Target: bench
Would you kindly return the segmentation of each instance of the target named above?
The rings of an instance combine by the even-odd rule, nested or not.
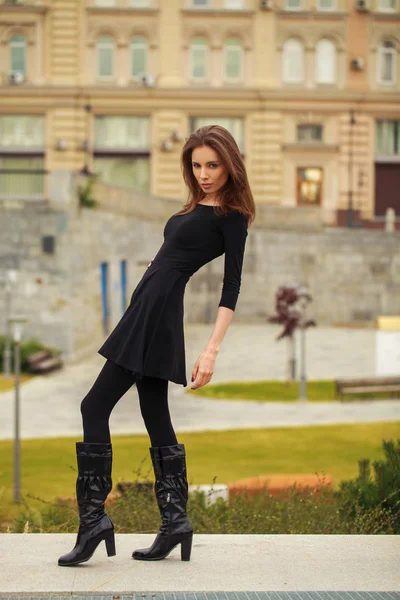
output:
[[[62,367],[63,363],[61,357],[57,356],[52,356],[49,351],[40,351],[30,355],[27,359],[29,372],[38,374],[39,373],[47,373]]]
[[[358,378],[343,378],[335,380],[336,392],[336,396],[343,400],[343,395],[346,394],[381,393],[385,393],[396,394],[396,397],[400,395],[400,377],[394,376],[379,376],[381,377]]]

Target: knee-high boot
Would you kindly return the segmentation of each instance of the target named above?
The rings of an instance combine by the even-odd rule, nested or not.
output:
[[[193,528],[186,514],[186,510],[188,498],[188,487],[186,471],[185,449],[183,443],[169,446],[151,447],[150,451],[155,477],[154,489],[162,521],[162,524],[151,547],[133,551],[132,558],[139,560],[159,560],[165,558],[172,550],[176,546],[181,542],[181,560],[190,560],[193,532]]]
[[[104,540],[108,556],[116,555],[115,547],[114,528],[111,520],[104,510],[105,501],[112,488],[111,472],[112,468],[112,443],[94,443],[76,442],[76,451],[78,467],[78,476],[76,482],[76,493],[79,512],[80,523],[75,546],[69,553],[60,557],[58,561],[58,566],[72,566],[86,561],[90,559],[100,542]]]

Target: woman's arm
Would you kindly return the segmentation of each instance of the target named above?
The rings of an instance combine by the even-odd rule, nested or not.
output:
[[[232,320],[234,313],[232,309],[222,306],[218,306],[216,321],[210,338],[206,347],[197,360],[192,372],[192,382],[196,382],[190,389],[196,389],[204,385],[208,384],[211,379],[214,372],[215,362],[225,335]]]
[[[196,362],[192,372],[192,382],[195,381],[195,385],[190,389],[196,389],[210,382],[214,369],[215,361],[227,330],[232,320],[240,291],[242,269],[247,235],[248,223],[247,218],[241,213],[233,212],[224,219],[222,227],[222,232],[224,240],[225,256],[223,285],[221,297],[218,308],[216,322],[210,338],[205,349],[200,355]]]

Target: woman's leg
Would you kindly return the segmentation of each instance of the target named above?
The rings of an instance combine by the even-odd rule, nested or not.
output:
[[[158,446],[167,446],[177,444],[177,439],[172,425],[168,403],[168,380],[149,376],[144,376],[135,383],[138,390],[141,413],[153,447]]]
[[[84,435],[84,442],[91,443],[110,443],[109,417],[114,407],[119,400],[136,381],[136,376],[109,360],[107,360],[92,387],[81,403],[81,411],[83,423]]]

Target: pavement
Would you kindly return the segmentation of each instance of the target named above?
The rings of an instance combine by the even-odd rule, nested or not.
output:
[[[346,402],[310,403],[267,402],[219,400],[188,394],[184,390],[189,389],[191,372],[197,357],[206,345],[212,328],[208,325],[186,325],[185,330],[187,362],[188,388],[169,382],[169,402],[172,421],[177,433],[195,431],[271,427],[387,421],[400,421],[400,400],[367,400]],[[59,436],[82,436],[80,403],[98,375],[105,359],[96,353],[90,359],[45,376],[36,377],[22,386],[20,428],[22,438],[45,438]],[[250,381],[266,379],[285,379],[286,343],[275,341],[279,328],[269,325],[253,325],[232,323],[224,339],[211,383],[230,381]],[[307,334],[307,374],[309,379],[329,379],[348,376],[369,376],[375,374],[375,331],[365,329],[313,328]],[[134,385],[117,404],[110,418],[111,434],[147,434],[139,408],[137,389]],[[0,394],[0,439],[12,439],[14,435],[14,390]]]
[[[4,534],[0,537],[1,551],[0,596],[12,593],[32,596],[44,594],[93,595],[112,593],[174,591],[226,591],[284,591],[379,591],[400,592],[399,558],[400,554],[400,536],[388,535],[266,535],[194,534],[191,561],[180,561],[180,546],[176,547],[167,558],[161,561],[137,561],[131,558],[133,549],[150,546],[155,534],[116,534],[116,557],[107,557],[104,544],[100,544],[91,560],[76,567],[58,567],[57,558],[74,547],[76,534],[29,534]],[[352,595],[344,594],[338,597],[351,600]]]

